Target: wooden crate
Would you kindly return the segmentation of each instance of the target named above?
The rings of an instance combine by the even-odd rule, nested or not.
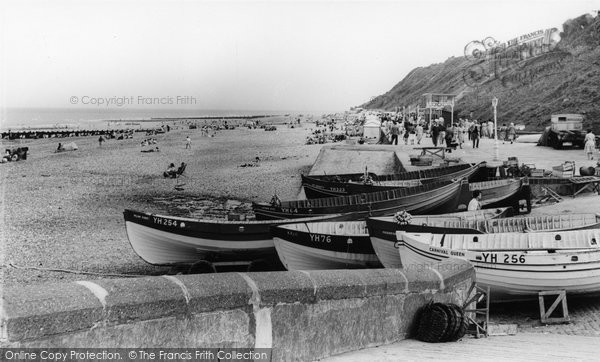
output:
[[[545,172],[545,169],[531,169],[531,176],[534,177],[543,177]]]

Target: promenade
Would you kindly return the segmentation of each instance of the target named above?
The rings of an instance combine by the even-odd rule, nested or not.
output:
[[[593,337],[552,334],[528,333],[519,333],[513,336],[495,336],[477,339],[472,337],[466,337],[457,342],[432,344],[410,339],[386,346],[377,347],[346,353],[320,360],[324,362],[403,361],[437,360],[454,361],[595,361],[599,360],[598,351],[598,343],[600,339]]]

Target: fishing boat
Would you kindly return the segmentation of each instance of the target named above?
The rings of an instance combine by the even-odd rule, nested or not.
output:
[[[586,294],[600,292],[600,229],[588,230],[560,231],[537,233],[505,233],[480,235],[450,234],[410,233],[399,231],[397,235],[400,256],[404,269],[424,270],[441,261],[451,258],[458,258],[467,260],[475,267],[477,282],[482,287],[490,286],[493,298],[510,298],[522,296],[536,296],[540,291],[564,290],[569,294]]]
[[[369,216],[391,215],[400,210],[405,210],[414,214],[438,214],[455,210],[461,185],[459,181],[440,181],[417,186],[356,195],[306,200],[301,200],[265,203],[253,203],[252,206],[257,220],[280,219],[311,217],[316,215],[337,214],[349,214],[349,218],[359,220]]]
[[[127,234],[130,243],[134,251],[146,262],[157,265],[190,264],[203,260],[212,262],[227,261],[249,261],[272,258],[277,259],[276,253],[270,231],[270,226],[303,221],[307,222],[343,219],[343,215],[335,215],[319,216],[305,219],[260,221],[252,220],[243,221],[209,220],[194,219],[172,216],[167,216],[130,210],[125,210],[124,215]]]
[[[481,191],[482,197],[480,201],[483,208],[489,205],[496,204],[501,201],[509,199],[519,192],[523,184],[523,178],[519,178],[517,179],[504,179],[487,181],[470,183],[468,184],[470,193],[468,195],[470,200],[473,191],[477,190]]]
[[[306,197],[310,199],[343,196],[387,190],[402,187],[408,187],[415,186],[434,181],[447,181],[455,179],[468,179],[483,167],[486,163],[472,164],[465,163],[450,166],[438,167],[387,175],[376,175],[365,170],[365,173],[330,175],[301,175],[302,179],[302,184]]]
[[[505,217],[509,215],[507,209],[488,209],[486,210],[479,210],[484,218],[464,216],[456,217],[448,217],[442,214],[440,217],[420,216],[407,220],[400,220],[394,217],[371,217],[366,219],[371,242],[378,257],[384,266],[388,268],[402,268],[402,263],[397,251],[396,232],[401,231],[416,233],[457,234],[519,233],[544,232],[600,228],[600,214],[590,214],[546,215],[523,217]]]
[[[330,222],[296,223],[274,226],[271,229],[275,247],[281,261],[287,270],[313,270],[367,268],[378,268],[382,267],[372,247],[364,221],[332,221]]]

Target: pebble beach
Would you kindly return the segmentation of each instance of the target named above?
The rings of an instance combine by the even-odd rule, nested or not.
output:
[[[171,267],[150,265],[137,256],[128,243],[122,212],[127,209],[197,218],[223,217],[227,214],[251,215],[250,201],[268,201],[275,192],[282,200],[298,198],[301,188],[300,174],[309,172],[322,147],[331,147],[337,144],[306,144],[306,138],[315,127],[314,123],[303,122],[298,128],[280,124],[274,132],[243,127],[219,131],[212,137],[203,136],[200,130],[174,126],[171,132],[155,135],[161,152],[142,153],[140,143],[146,136],[142,132],[135,133],[133,139],[109,139],[100,146],[96,137],[77,137],[66,139],[76,143],[79,149],[71,152],[54,153],[59,139],[49,139],[1,141],[3,148],[26,146],[30,149],[27,160],[0,165],[2,240],[1,280],[4,285],[27,285],[52,282],[169,274],[173,272]],[[568,327],[541,327],[536,324],[536,309],[534,304],[525,304],[518,308],[498,308],[492,317],[501,323],[514,322],[529,331],[590,335],[597,335],[597,328],[590,328],[590,323],[600,323],[600,314],[595,305],[585,302],[574,303],[573,317],[581,323]],[[595,165],[595,161],[587,160],[582,150],[555,150],[530,143],[500,144],[500,159],[518,155],[519,161],[547,169],[567,160],[576,162],[577,167]],[[575,198],[566,197],[561,203],[533,207],[532,214],[550,214],[588,212],[600,213],[600,195],[584,192]],[[489,160],[494,156],[493,139],[482,139],[479,150],[466,145],[452,154],[466,162]],[[177,180],[163,178],[162,173],[169,164],[188,163],[184,177]],[[414,145],[376,145],[395,150],[402,162],[408,165],[409,154],[415,152]],[[193,140],[191,149],[185,149],[187,135]],[[257,157],[261,158],[257,166],[249,166]]]
[[[190,217],[216,217],[228,212],[243,214],[250,212],[250,201],[268,201],[275,192],[283,199],[296,198],[300,187],[300,172],[308,172],[322,145],[304,145],[310,127],[290,128],[286,125],[279,125],[277,131],[240,127],[233,130],[218,131],[213,137],[203,137],[199,129],[175,128],[171,132],[151,136],[157,139],[160,152],[142,153],[140,143],[147,136],[140,132],[135,133],[133,139],[118,140],[110,139],[99,146],[97,137],[75,137],[64,139],[2,140],[2,148],[29,147],[28,160],[0,164],[2,225],[2,280],[6,285],[39,283],[52,281],[125,275],[153,275],[166,273],[169,268],[149,265],[135,254],[128,242],[122,214],[125,208]],[[170,163],[178,164],[187,162],[185,176],[177,180],[164,178],[162,174]],[[57,143],[76,142],[78,151],[55,153]],[[261,159],[258,167],[239,167],[252,163],[257,157]],[[185,149],[187,135],[193,140],[191,149]],[[177,191],[175,185],[185,183]]]

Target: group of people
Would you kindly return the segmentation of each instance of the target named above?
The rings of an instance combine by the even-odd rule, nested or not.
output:
[[[479,142],[481,138],[495,138],[494,122],[490,122],[464,119],[459,119],[459,122],[446,126],[443,118],[432,120],[430,131],[431,131],[432,142],[434,146],[444,146],[454,148],[459,147],[460,149],[467,139],[472,142],[472,148],[479,148]],[[517,131],[513,122],[507,127],[505,123],[498,131],[499,140],[512,143],[517,139]]]
[[[421,144],[424,134],[424,122],[420,119],[416,120],[412,119],[400,120],[394,120],[384,119],[382,121],[382,125],[386,130],[386,134],[391,135],[391,144],[398,145],[398,137],[402,137],[405,145],[412,144],[410,145]]]
[[[176,178],[184,172],[187,165],[185,162],[182,162],[178,169],[174,163],[170,163],[169,167],[167,169],[162,175],[166,178]]]

